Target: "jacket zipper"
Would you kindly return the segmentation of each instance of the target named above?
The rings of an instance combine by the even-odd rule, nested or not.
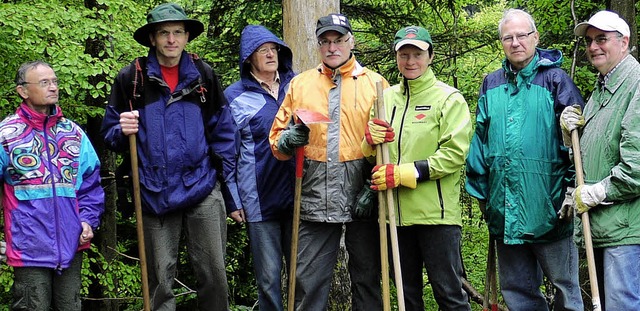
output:
[[[61,268],[62,260],[62,253],[60,241],[59,226],[59,210],[56,191],[55,180],[56,176],[52,173],[56,171],[51,168],[53,162],[50,153],[49,148],[45,148],[48,161],[49,171],[52,172],[51,180],[52,188],[52,197],[54,212],[55,223],[54,224],[57,244],[58,252],[58,261],[55,269],[59,272],[62,271],[62,266]],[[43,128],[43,134],[45,142],[45,146],[49,146],[49,137],[47,127],[50,116],[49,115],[45,117]]]
[[[405,108],[402,114],[400,125],[400,130],[398,133],[398,153],[397,166],[401,163],[402,148],[401,147],[402,135],[406,114],[409,108],[410,98],[410,93],[408,84],[405,79],[405,86],[407,97],[405,104]],[[397,199],[398,197],[397,203],[397,207],[398,223],[402,225],[402,215],[400,206],[399,191],[399,187],[394,189]],[[394,105],[392,115],[392,121],[395,114],[396,107]]]

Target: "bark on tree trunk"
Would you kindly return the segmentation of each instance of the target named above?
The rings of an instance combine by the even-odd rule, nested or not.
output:
[[[296,72],[300,72],[317,66],[320,61],[318,56],[317,41],[315,34],[316,23],[318,18],[329,14],[339,12],[340,8],[340,0],[285,0],[282,2],[283,10],[283,32],[284,40],[292,50],[293,54],[293,67]]]
[[[630,28],[631,33],[629,45],[629,48],[636,47],[632,51],[632,55],[638,60],[638,36],[636,18],[635,4],[635,0],[609,0],[607,4],[607,8],[612,11],[616,12],[626,21]]]
[[[107,262],[112,262],[117,255],[114,250],[116,249],[116,186],[114,176],[116,158],[114,153],[106,150],[102,139],[99,134],[102,118],[96,117],[89,117],[87,124],[87,133],[101,161],[101,171],[102,183],[105,193],[105,211],[102,216],[100,229],[96,233],[92,242],[102,254]],[[105,52],[102,57],[98,54],[109,46],[110,37],[96,37],[85,40],[85,52],[98,60],[108,57]],[[117,311],[119,303],[114,300],[88,300],[83,303],[83,310]],[[89,298],[104,298],[105,289],[95,278],[89,289]],[[107,6],[94,0],[85,0],[84,4],[86,8],[97,12],[97,9],[107,10]],[[84,105],[95,107],[104,107],[105,98],[95,98],[87,96]],[[91,85],[96,85],[100,82],[112,83],[106,80],[107,75],[98,75],[89,78]],[[101,265],[91,265],[90,269],[95,273],[101,272]]]

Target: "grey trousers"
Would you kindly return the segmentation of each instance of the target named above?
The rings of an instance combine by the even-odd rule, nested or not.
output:
[[[296,286],[295,309],[301,311],[316,311],[327,310],[329,295],[334,268],[336,264],[343,224],[339,223],[321,223],[302,221],[300,226],[296,280]],[[348,267],[351,282],[352,304],[352,311],[382,310],[381,288],[380,283],[381,279],[379,233],[377,222],[346,222],[345,243],[349,258]]]
[[[80,293],[81,285],[81,272],[83,255],[80,251],[73,259],[69,268],[64,270],[60,273],[54,269],[48,268],[18,267],[14,267],[14,283],[12,287],[13,303],[10,310],[19,311],[49,311],[51,307],[54,311],[81,311],[81,305]]]
[[[188,254],[197,282],[196,286],[199,309],[209,311],[228,311],[228,288],[224,260],[226,249],[226,213],[219,184],[204,201],[193,207],[160,216],[144,213],[143,218],[150,298],[152,311],[172,311],[177,308],[173,291],[174,280],[176,273],[180,237],[183,229],[186,237]]]

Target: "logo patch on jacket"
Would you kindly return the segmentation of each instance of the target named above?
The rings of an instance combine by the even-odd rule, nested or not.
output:
[[[412,123],[425,123],[427,115],[424,113],[417,113],[414,117],[414,119]],[[416,106],[414,110],[417,111],[427,111],[431,110],[431,106],[430,105],[428,106]]]

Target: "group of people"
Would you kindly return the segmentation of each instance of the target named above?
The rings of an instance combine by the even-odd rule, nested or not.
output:
[[[575,28],[575,34],[585,38],[587,58],[599,72],[597,84],[586,106],[571,78],[559,67],[563,60],[560,51],[537,48],[539,37],[533,18],[523,10],[507,9],[497,28],[505,55],[502,68],[485,77],[480,90],[474,133],[468,104],[458,90],[437,79],[432,69],[435,46],[428,30],[418,26],[403,27],[395,34],[393,49],[401,81],[392,87],[382,76],[361,65],[352,53],[356,39],[346,16],[334,13],[317,19],[316,34],[321,64],[296,75],[292,68],[292,50],[264,26],[250,25],[242,30],[239,56],[240,80],[223,90],[213,69],[196,55],[185,52],[185,45],[204,31],[204,24],[188,17],[179,5],[167,2],[151,10],[146,23],[133,34],[136,41],[150,50],[117,73],[100,132],[110,150],[128,151],[130,135],[136,135],[151,310],[176,310],[173,288],[181,234],[186,237],[189,257],[197,280],[198,305],[201,310],[228,310],[228,288],[225,270],[226,216],[246,225],[255,269],[260,310],[284,310],[281,275],[290,253],[296,148],[305,148],[298,240],[295,297],[287,297],[297,310],[327,310],[333,272],[343,234],[347,252],[353,310],[382,310],[379,230],[374,192],[392,189],[398,246],[406,310],[423,310],[424,267],[440,310],[470,310],[469,298],[462,285],[461,177],[466,166],[466,191],[477,199],[492,238],[497,241],[500,288],[509,310],[547,310],[547,302],[540,290],[544,274],[555,287],[555,310],[583,310],[574,229],[581,228],[575,215],[589,211],[604,299],[602,306],[610,310],[640,310],[640,122],[634,119],[640,109],[640,64],[629,54],[630,27],[615,13],[603,10]],[[0,250],[15,273],[12,310],[80,310],[82,250],[88,248],[104,208],[99,160],[84,131],[63,116],[58,103],[58,80],[51,66],[38,60],[19,67],[15,88],[24,101],[15,113],[0,123],[0,173],[2,177],[6,251]],[[570,132],[579,131],[586,184],[574,185]],[[330,123],[304,124],[295,114],[301,108],[327,115]],[[390,163],[375,166],[376,146],[384,143],[389,149]],[[384,87],[385,110],[378,116],[372,106],[377,96],[376,83]]]

